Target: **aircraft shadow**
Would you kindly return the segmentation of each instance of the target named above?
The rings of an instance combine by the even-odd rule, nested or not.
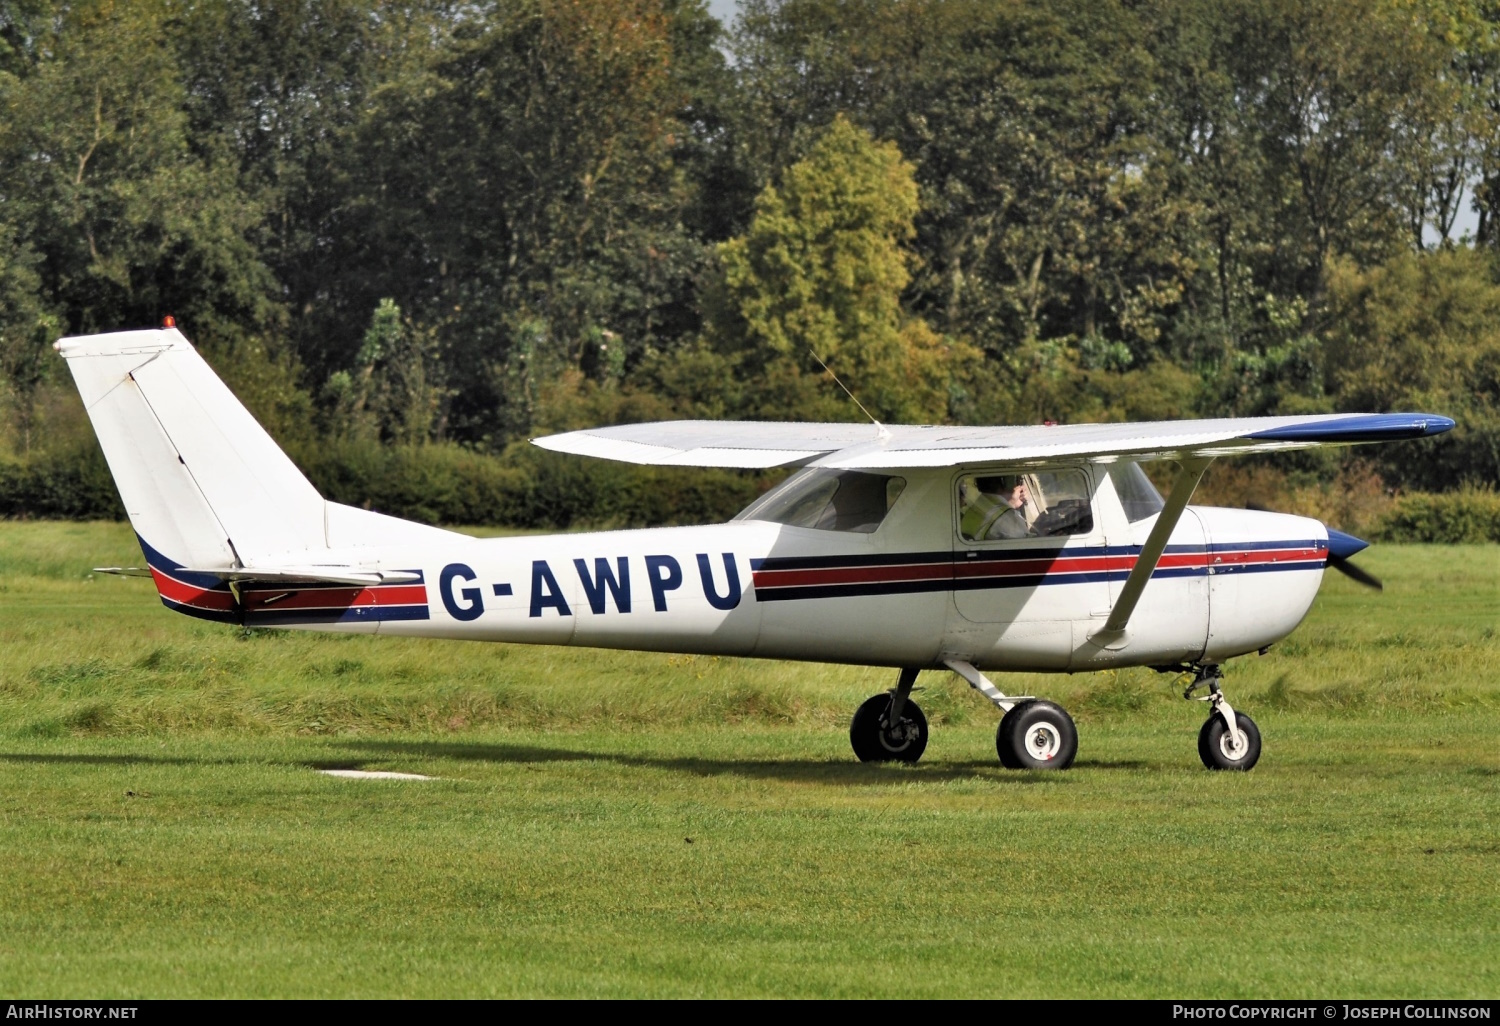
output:
[[[1018,784],[1071,783],[1070,775],[1039,771],[1027,772],[1006,770],[990,760],[925,763],[912,767],[895,764],[864,764],[852,761],[800,759],[718,759],[695,757],[659,757],[503,743],[423,742],[355,740],[337,742],[338,746],[372,756],[417,758],[512,764],[601,761],[627,767],[660,769],[703,777],[730,775],[756,779],[860,785],[897,782],[976,780]],[[0,763],[116,766],[139,765],[182,766],[232,765],[246,760],[178,757],[149,754],[107,754],[0,753]],[[1142,760],[1117,761],[1078,759],[1074,768],[1123,771],[1148,771],[1159,767]],[[324,758],[288,763],[315,769],[360,769],[361,760]]]
[[[108,755],[29,753],[0,753],[0,762],[40,764],[70,764],[107,766],[141,764],[173,766],[198,765],[227,765],[236,763],[242,760],[222,759],[207,760],[199,758],[146,755]]]
[[[346,748],[375,755],[497,763],[527,764],[557,762],[601,761],[629,767],[659,769],[705,777],[730,775],[756,779],[847,784],[851,785],[898,782],[973,780],[1023,784],[1070,782],[1065,774],[1008,771],[989,761],[942,762],[910,766],[807,759],[717,759],[697,757],[658,757],[502,743],[474,744],[459,742],[415,742],[364,740],[341,743]]]

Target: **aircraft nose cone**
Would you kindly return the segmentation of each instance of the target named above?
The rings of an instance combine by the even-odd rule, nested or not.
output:
[[[1368,542],[1346,533],[1327,527],[1329,558],[1337,560],[1346,560],[1369,546]]]

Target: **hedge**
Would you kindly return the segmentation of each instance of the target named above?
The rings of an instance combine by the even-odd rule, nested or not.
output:
[[[124,511],[101,451],[95,446],[86,449],[40,454],[28,459],[0,459],[0,517],[50,519],[122,519]]]
[[[498,456],[447,444],[387,447],[374,443],[338,442],[300,448],[291,454],[317,488],[331,500],[425,523],[543,528],[651,526],[678,523],[723,522],[750,502],[769,480],[735,472],[681,468],[640,467],[552,454],[521,442]],[[0,460],[0,518],[119,519],[125,514],[99,449],[38,453],[25,460]]]
[[[1500,494],[1489,488],[1468,486],[1459,491],[1443,493],[1412,493],[1400,497],[1393,508],[1381,518],[1373,534],[1375,539],[1384,541],[1458,543],[1500,542]]]

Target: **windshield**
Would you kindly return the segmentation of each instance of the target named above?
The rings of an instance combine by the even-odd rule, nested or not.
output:
[[[757,520],[819,530],[874,533],[905,488],[905,479],[899,477],[846,470],[807,469],[798,473],[748,506],[734,520]]]
[[[1109,474],[1128,522],[1135,523],[1160,513],[1164,505],[1163,498],[1138,464],[1134,462],[1119,462],[1110,466]]]

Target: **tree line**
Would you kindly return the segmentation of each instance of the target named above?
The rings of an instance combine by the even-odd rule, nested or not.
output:
[[[833,373],[878,417],[895,422],[1030,423],[1414,408],[1454,415],[1461,427],[1435,443],[1392,447],[1374,457],[1305,456],[1272,481],[1252,465],[1220,479],[1225,493],[1318,485],[1326,495],[1493,487],[1500,470],[1500,5],[1484,0],[745,0],[733,26],[719,24],[700,0],[5,0],[0,3],[0,356],[9,465],[45,492],[49,465],[74,467],[80,495],[98,492],[93,441],[48,344],[61,335],[153,325],[170,313],[302,464],[342,496],[389,508],[423,486],[412,466],[452,466],[454,476],[519,475],[506,495],[531,495],[511,520],[557,522],[576,493],[532,494],[567,475],[517,445],[534,434],[607,422],[674,417],[858,419]],[[725,477],[736,502],[754,486]]]

